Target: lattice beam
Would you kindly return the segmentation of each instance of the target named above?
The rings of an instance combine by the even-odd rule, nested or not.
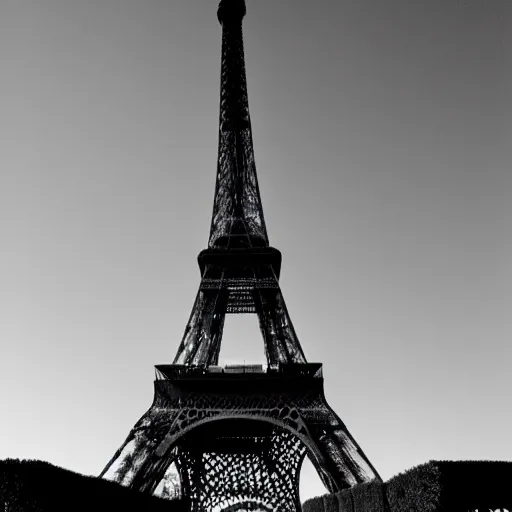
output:
[[[200,365],[214,365],[218,364],[225,317],[226,313],[256,313],[259,318],[260,329],[263,336],[264,348],[268,364],[273,365],[281,363],[306,363],[306,359],[295,331],[276,277],[271,265],[240,267],[206,265],[198,294],[173,364]]]
[[[274,428],[265,435],[245,437],[211,439],[210,435],[203,430],[192,437],[191,442],[182,441],[179,455],[180,465],[187,470],[184,476],[192,511],[219,510],[245,505],[271,510],[277,510],[294,512],[300,510],[299,497],[299,470],[306,451],[304,445],[291,433]],[[209,440],[206,445],[203,435]],[[197,436],[202,436],[199,442]]]

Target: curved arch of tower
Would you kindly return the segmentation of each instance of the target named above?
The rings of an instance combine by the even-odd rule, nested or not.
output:
[[[246,12],[244,0],[221,0],[217,16],[222,27],[222,53],[218,159],[213,211],[208,247],[197,256],[202,280],[193,308],[173,364],[157,366],[154,403],[132,429],[127,439],[100,475],[142,492],[155,493],[173,467],[179,475],[182,497],[188,500],[191,511],[277,510],[294,512],[300,510],[298,487],[300,468],[305,455],[309,455],[327,489],[332,492],[380,477],[339,418],[326,402],[323,390],[322,364],[307,362],[287,310],[279,285],[281,253],[269,245],[256,173],[247,92],[241,20]],[[225,314],[256,314],[259,320],[268,366],[218,366]]]

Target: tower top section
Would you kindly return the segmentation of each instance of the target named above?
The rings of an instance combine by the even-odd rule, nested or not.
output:
[[[255,166],[251,124],[249,111],[242,30],[242,20],[246,12],[245,0],[220,0],[217,15],[222,27],[222,45],[219,124],[219,139],[216,184],[212,220],[208,245],[209,249],[238,249],[260,247],[268,247],[269,243],[264,218]]]
[[[219,22],[223,24],[231,22],[240,22],[246,13],[246,6],[244,0],[221,0],[218,8],[217,15]]]
[[[257,179],[248,102],[242,30],[242,20],[246,12],[244,0],[220,0],[218,18],[222,26],[222,45],[218,158],[213,210],[208,247],[198,255],[201,278],[199,292],[173,365],[217,367],[224,323],[226,314],[241,313],[258,314],[268,365],[306,365],[306,360],[288,313],[278,282],[281,263],[281,253],[269,245]]]

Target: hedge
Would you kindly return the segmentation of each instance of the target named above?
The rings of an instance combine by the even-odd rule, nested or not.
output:
[[[512,511],[512,462],[476,461],[431,461],[395,476],[385,483],[375,480],[369,483],[357,485],[349,489],[307,500],[303,505],[303,512],[431,512],[485,510],[507,509]]]
[[[352,495],[354,512],[386,512],[384,491],[382,482],[375,480],[371,482],[355,486],[350,490]]]
[[[349,489],[338,493],[336,493],[338,504],[338,512],[355,512],[354,507],[354,502],[352,494]]]
[[[381,481],[375,480],[368,483],[357,485],[353,487],[336,493],[323,495],[318,497],[307,500],[302,506],[303,512],[385,512],[383,485]]]
[[[441,490],[440,473],[439,468],[432,462],[428,463],[405,472],[398,475],[389,480],[385,485],[385,491],[390,511],[399,512],[434,512],[440,508],[441,504]]]
[[[385,485],[387,498],[391,512],[431,512],[439,510],[460,510],[464,512],[470,510],[482,509],[486,510],[503,508],[512,509],[512,462],[478,461],[431,461],[392,478]]]
[[[477,509],[481,510],[512,509],[512,462],[474,461],[432,461],[395,476],[385,483],[376,480],[369,483],[357,485],[334,494],[328,494],[308,500],[303,505],[303,512],[465,512]],[[184,501],[160,499],[125,488],[115,483],[95,477],[84,476],[41,461],[23,461],[8,459],[0,462],[0,511],[6,502],[9,512],[88,512],[105,512],[120,509],[137,509],[155,512],[184,512],[189,509]]]
[[[144,510],[153,512],[185,512],[187,508],[184,503],[178,500],[170,501],[154,497],[131,490],[120,485],[97,477],[85,476],[64,469],[45,462],[32,460],[24,461],[9,459],[0,461],[0,511],[4,507],[11,512],[110,512],[114,510]]]

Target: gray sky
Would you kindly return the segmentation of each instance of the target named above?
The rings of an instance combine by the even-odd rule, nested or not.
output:
[[[282,290],[308,360],[324,362],[326,397],[384,479],[429,459],[512,459],[510,395],[511,391],[512,221],[512,6],[508,0],[249,1],[244,25],[249,95],[260,189],[271,243],[283,252]],[[195,256],[206,246],[212,206],[216,164],[221,31],[216,19],[217,0],[3,0],[0,4],[0,230],[3,248],[0,252],[0,457],[38,458],[87,474],[98,474],[152,401],[154,365],[173,361],[200,281]],[[262,362],[263,350],[255,316],[227,317],[224,361]],[[310,474],[303,482],[303,498],[320,491]]]

